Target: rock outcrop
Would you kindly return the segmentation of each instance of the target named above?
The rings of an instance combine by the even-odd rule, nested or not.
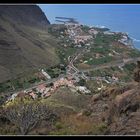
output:
[[[113,88],[107,89],[98,95],[94,95],[89,106],[90,110],[92,111],[91,116],[93,116],[94,117],[96,121],[95,122],[99,123],[103,122],[107,124],[108,128],[108,132],[105,134],[114,135],[139,135],[140,133],[140,92],[139,88],[140,76],[140,61],[137,62],[137,67],[134,71],[134,79],[135,81],[127,85],[122,88],[120,87],[121,88],[114,87],[114,90]]]

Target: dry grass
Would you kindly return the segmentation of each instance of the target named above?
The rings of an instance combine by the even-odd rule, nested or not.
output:
[[[86,70],[87,69],[91,68],[91,66],[87,64],[82,63],[78,63],[80,64],[77,64],[77,68],[80,69]]]
[[[79,116],[75,114],[71,114],[73,115],[65,116],[61,116],[60,122],[59,120],[55,125],[55,131],[50,132],[51,135],[95,135],[104,134],[107,128],[105,124],[94,124],[91,118],[90,118],[86,116]]]

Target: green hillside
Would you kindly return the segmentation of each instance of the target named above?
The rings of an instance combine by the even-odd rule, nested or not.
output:
[[[59,63],[59,58],[56,53],[55,48],[57,47],[57,43],[54,39],[47,31],[47,26],[49,26],[49,22],[48,24],[46,20],[46,25],[42,24],[36,24],[41,22],[37,20],[39,19],[37,17],[42,16],[40,12],[40,9],[35,9],[36,5],[31,6],[26,6],[25,14],[22,10],[19,10],[18,6],[10,7],[9,8],[9,12],[13,12],[12,14],[7,15],[8,11],[6,12],[1,10],[5,7],[1,5],[0,7],[0,11],[2,11],[0,15],[0,68],[1,66],[0,73],[0,82],[2,82],[10,78],[14,78],[21,73],[27,72],[27,73],[33,69],[39,69],[37,68],[46,66],[49,67],[55,65]],[[39,14],[36,16],[36,20],[35,17],[32,22],[30,18],[34,12],[38,13]],[[33,9],[32,13],[28,17],[26,14],[27,11]],[[24,20],[20,20],[21,16],[25,17]],[[15,11],[19,12],[18,13],[18,17],[14,12]],[[21,5],[20,9],[24,8]],[[16,17],[16,20],[14,20],[14,17]],[[32,23],[33,21],[33,24],[29,24]],[[26,21],[26,23],[23,22]]]

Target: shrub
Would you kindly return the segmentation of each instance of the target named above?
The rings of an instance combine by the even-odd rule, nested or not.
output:
[[[86,83],[87,82],[83,79],[80,79],[79,84],[80,86],[84,86]]]
[[[29,99],[25,99],[21,100],[20,99],[16,99],[16,100],[10,103],[10,104],[3,107],[3,116],[7,118],[12,123],[16,125],[19,129],[22,135],[23,134],[27,134],[29,130],[30,130],[35,127],[38,122],[39,121],[43,119],[50,119],[51,114],[52,116],[52,111],[50,111],[50,109],[44,104],[39,103],[41,102],[35,101],[30,101]]]
[[[62,129],[63,127],[61,123],[59,122],[58,121],[55,125],[56,129]]]

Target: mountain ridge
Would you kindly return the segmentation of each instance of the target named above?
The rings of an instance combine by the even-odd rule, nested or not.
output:
[[[17,5],[19,6],[15,5],[1,5],[0,10],[0,16],[4,16],[8,17],[12,20],[14,21],[14,20],[19,24],[23,24],[32,26],[36,25],[34,26],[44,26],[44,27],[49,24],[50,24],[49,20],[47,18],[44,13],[40,8],[39,6],[35,5]]]

